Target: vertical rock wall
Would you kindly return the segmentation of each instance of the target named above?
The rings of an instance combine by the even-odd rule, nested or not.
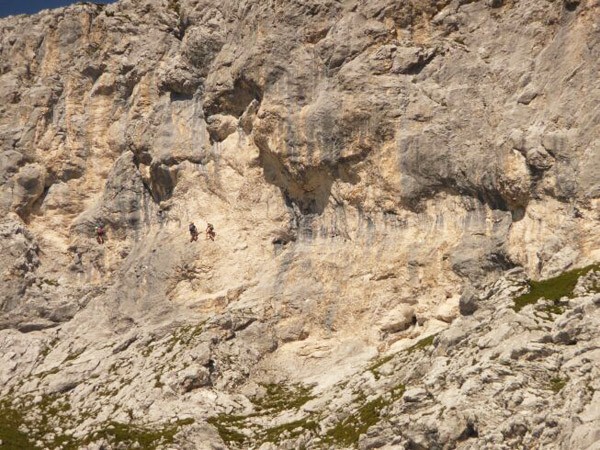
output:
[[[25,373],[45,373],[65,366],[65,358],[89,357],[75,378],[96,372],[104,384],[112,358],[102,350],[102,341],[139,351],[177,335],[180,326],[207,324],[187,344],[198,338],[208,350],[197,356],[182,344],[181,361],[206,363],[218,354],[224,371],[214,386],[227,410],[241,386],[279,378],[305,381],[326,372],[317,382],[330,387],[380,350],[447,328],[459,315],[459,299],[464,292],[480,292],[507,270],[522,267],[530,278],[543,278],[600,260],[599,220],[600,172],[598,1],[355,1],[123,0],[111,5],[82,3],[66,8],[0,20],[0,278],[0,333],[8,348],[31,349],[11,356],[21,367],[2,374],[7,389],[25,380]],[[140,397],[127,397],[139,419],[148,413],[157,421],[170,394],[160,391],[166,380],[134,366],[149,377],[140,393],[154,390],[155,406],[140,406]],[[190,243],[186,228],[192,220],[202,231],[208,222],[215,224],[217,240]],[[42,377],[20,392],[57,392],[52,380]],[[93,235],[97,222],[107,226],[107,244],[98,246]],[[73,402],[84,408],[84,391],[76,392]],[[91,367],[97,358],[106,358],[106,365]],[[183,367],[171,368],[174,383]],[[203,383],[187,380],[186,389]]]

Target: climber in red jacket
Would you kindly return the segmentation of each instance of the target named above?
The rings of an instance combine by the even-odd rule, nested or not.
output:
[[[97,224],[95,228],[96,234],[96,239],[99,244],[104,244],[105,240],[104,241],[105,232],[104,227],[101,223]]]

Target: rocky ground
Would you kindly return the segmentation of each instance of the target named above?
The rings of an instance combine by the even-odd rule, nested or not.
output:
[[[599,29],[599,1],[320,0],[300,1],[121,0],[111,5],[86,3],[0,21],[0,448],[96,449],[309,448],[524,448],[595,449],[600,441],[598,322],[600,262]],[[208,221],[216,225],[216,241],[189,242],[189,221],[203,230]],[[93,237],[98,222],[106,224],[107,242],[100,246]]]
[[[571,271],[541,283],[528,283],[522,269],[514,269],[478,295],[470,294],[461,297],[462,316],[437,332],[425,332],[417,322],[371,360],[352,364],[352,353],[332,355],[328,339],[304,348],[307,359],[293,361],[275,351],[276,341],[253,331],[252,319],[238,315],[223,316],[200,323],[172,324],[161,329],[131,330],[119,339],[106,338],[102,346],[79,337],[66,344],[58,337],[48,343],[42,335],[29,339],[26,347],[18,331],[4,334],[2,376],[10,382],[3,392],[1,437],[7,448],[228,448],[295,449],[300,448],[386,448],[429,449],[596,448],[600,440],[599,361],[600,266]],[[297,375],[284,377],[256,361],[263,345],[285,362]]]

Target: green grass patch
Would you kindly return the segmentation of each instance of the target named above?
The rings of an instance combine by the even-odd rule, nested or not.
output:
[[[565,312],[565,308],[557,301],[553,301],[553,303],[546,306],[545,311],[551,314],[557,315],[561,315]]]
[[[179,342],[185,345],[188,345],[196,338],[202,333],[206,320],[196,325],[188,325],[181,327],[175,335]]]
[[[552,302],[551,308],[548,312],[556,311],[556,314],[561,314],[565,311],[560,308],[559,300],[564,297],[572,298],[574,289],[580,277],[585,275],[591,271],[596,271],[600,270],[600,265],[598,263],[581,268],[568,271],[555,277],[540,281],[529,280],[529,292],[526,293],[514,299],[514,304],[513,308],[517,313],[526,306],[531,304],[535,304],[538,300],[544,298]]]
[[[308,431],[313,436],[318,436],[322,438],[322,443],[333,448],[355,446],[358,442],[359,437],[384,417],[384,408],[399,400],[405,392],[405,385],[397,384],[390,389],[386,394],[369,401],[361,394],[353,401],[358,406],[350,415],[325,432],[321,432],[319,427],[320,413],[316,412],[309,413],[303,418],[269,428],[252,419],[262,418],[273,417],[283,411],[300,407],[312,397],[308,394],[311,389],[298,385],[287,386],[277,385],[266,385],[267,394],[259,400],[253,400],[257,407],[258,412],[247,415],[238,415],[220,414],[206,420],[216,428],[223,441],[231,448],[242,448],[257,447],[267,442],[277,444],[284,440],[297,438]]]
[[[393,359],[394,355],[387,355],[389,356],[382,357],[377,359],[373,365],[369,366],[367,370],[373,373],[374,376],[376,380],[379,380],[381,376],[380,372],[378,370],[379,368],[388,362]]]
[[[267,390],[263,396],[252,399],[256,409],[255,413],[243,416],[239,415],[220,414],[206,420],[216,428],[221,438],[227,445],[240,447],[250,443],[279,442],[283,433],[289,437],[298,436],[306,430],[316,431],[318,424],[309,417],[270,428],[266,428],[260,424],[252,423],[252,418],[268,416],[276,416],[284,411],[296,410],[315,397],[310,394],[312,388],[299,384],[288,385],[280,384],[267,384],[262,386]],[[242,429],[247,431],[247,434],[240,433]]]
[[[167,352],[171,353],[177,343],[183,346],[187,346],[191,344],[196,338],[200,336],[204,328],[206,321],[201,322],[201,323],[194,325],[191,324],[182,326],[173,332],[171,336],[167,342]]]
[[[562,390],[569,380],[568,378],[553,377],[552,379],[551,377],[549,384],[550,384],[550,388],[554,393],[558,393]]]
[[[365,403],[349,416],[338,423],[325,434],[324,443],[347,447],[357,445],[360,435],[366,433],[369,428],[379,422],[383,417],[383,409],[401,398],[406,389],[404,384],[398,384],[391,389],[388,394]],[[363,396],[362,401],[365,401]]]
[[[281,440],[282,435],[285,435],[287,439],[297,437],[304,433],[307,429],[313,433],[316,433],[318,429],[318,425],[316,421],[311,420],[307,418],[287,423],[271,428],[265,430],[261,435],[261,444],[267,442],[276,443]]]
[[[395,386],[394,386],[390,392],[390,404],[400,399],[404,393],[406,389],[406,388],[404,384],[399,384]]]
[[[0,403],[0,439],[3,443],[2,446],[8,449],[22,449],[33,448],[32,443],[28,437],[28,433],[21,431],[22,427],[26,426],[25,418],[20,408],[16,408],[7,400],[2,400]]]
[[[207,422],[216,428],[222,440],[229,445],[242,445],[246,440],[246,436],[238,431],[237,430],[244,427],[245,416],[241,416],[222,414],[218,415],[207,419]]]
[[[111,422],[103,429],[93,434],[88,440],[93,441],[100,439],[105,439],[112,443],[119,445],[119,444],[129,446],[126,448],[132,448],[136,442],[144,449],[153,450],[160,446],[174,443],[174,435],[179,431],[180,426],[189,424],[189,421],[180,421],[174,424],[161,427],[149,427],[126,424],[115,422]]]
[[[32,396],[26,396],[18,399],[6,398],[0,400],[0,439],[3,443],[1,448],[9,450],[46,448],[50,449],[77,450],[103,437],[113,444],[122,444],[131,449],[137,441],[143,449],[154,449],[161,445],[168,445],[174,443],[174,437],[181,427],[194,423],[194,419],[183,419],[173,423],[155,426],[142,426],[112,422],[100,425],[98,429],[83,439],[78,439],[65,434],[56,434],[57,427],[66,430],[72,428],[83,421],[90,413],[83,412],[75,416],[71,410],[71,405],[66,396],[58,394],[44,395],[38,403],[32,403]],[[36,442],[43,442],[41,447]]]
[[[413,345],[409,347],[405,350],[407,354],[411,354],[417,351],[422,350],[428,347],[433,345],[434,340],[437,335],[437,333],[430,336],[424,338],[418,341]],[[372,365],[367,368],[368,371],[372,372],[376,380],[378,380],[381,378],[381,374],[378,369],[385,364],[393,359],[397,355],[393,354],[376,359]]]
[[[325,443],[334,444],[346,447],[351,446],[355,446],[358,442],[360,435],[365,433],[369,428],[377,423],[380,420],[382,408],[390,403],[381,397],[377,398],[364,404],[355,412],[337,424],[327,432],[324,438]]]
[[[48,439],[55,427],[62,426],[69,421],[71,405],[65,398],[57,394],[43,396],[41,401],[36,404],[27,404],[22,400],[15,403],[10,399],[4,399],[0,401],[0,439],[3,443],[2,448],[13,449],[56,448],[61,445],[64,450],[74,450],[79,448],[74,439],[68,436],[57,436],[52,439]],[[37,441],[45,442],[42,447],[36,446]]]
[[[257,410],[261,413],[267,413],[271,414],[291,409],[297,409],[315,397],[310,394],[312,388],[299,384],[290,385],[274,384],[267,384],[262,386],[266,389],[265,395],[259,398],[255,398],[252,400],[255,405]]]
[[[411,354],[417,351],[422,350],[432,345],[437,334],[432,334],[434,335],[429,336],[418,341],[417,343],[410,347],[406,350],[408,354]]]

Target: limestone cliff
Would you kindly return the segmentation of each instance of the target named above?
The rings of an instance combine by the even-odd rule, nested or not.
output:
[[[409,0],[123,0],[111,5],[88,3],[0,20],[0,415],[0,440],[9,448],[403,448],[594,448],[600,440],[598,326],[600,239],[600,2],[596,0]],[[216,240],[189,241],[188,223],[215,224]],[[94,229],[99,222],[107,226],[106,244],[97,244]],[[547,285],[527,281],[551,278]]]

